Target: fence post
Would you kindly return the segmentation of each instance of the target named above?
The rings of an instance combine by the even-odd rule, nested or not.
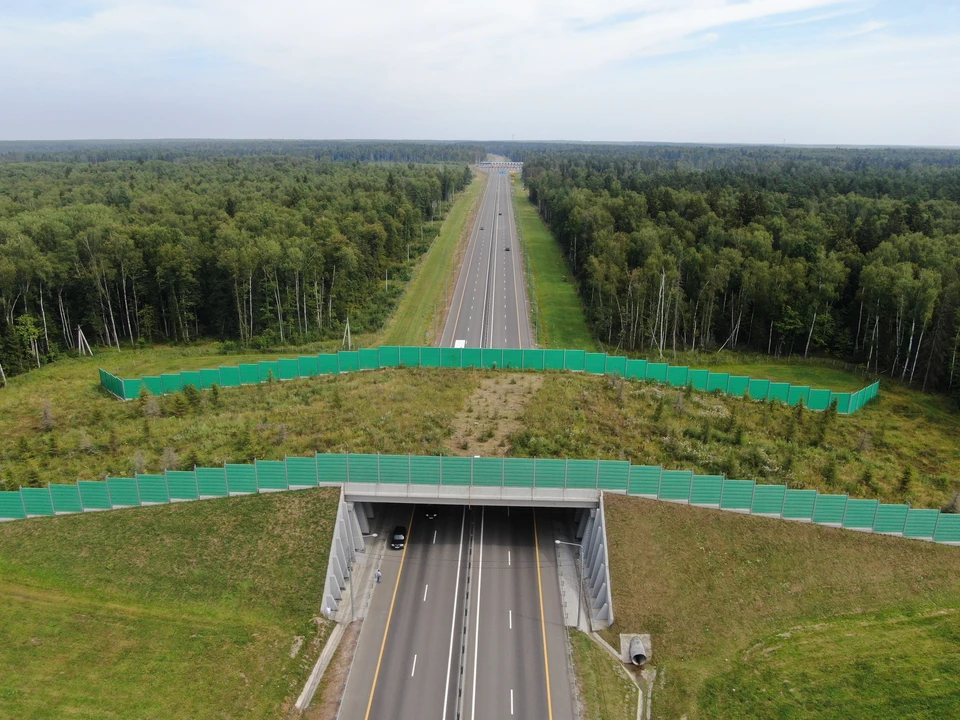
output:
[[[658,488],[657,491],[657,498],[659,501],[660,497],[662,488],[662,482],[663,468],[662,464],[659,468]],[[722,495],[722,487],[721,489],[721,497]]]
[[[110,491],[109,485],[105,476],[104,483],[105,487],[109,504],[112,510],[114,508]],[[22,498],[22,492],[21,495]]]
[[[565,457],[564,483],[564,489],[566,490],[567,489],[568,479],[568,471],[569,459]]]
[[[196,470],[197,470],[197,466],[195,464],[193,470],[194,474],[195,484],[197,495],[197,499],[200,499],[199,484],[198,478]]]
[[[19,486],[18,494],[19,494],[21,501],[21,503],[25,518],[28,516],[24,498],[22,494],[22,486]]]
[[[470,485],[472,488],[474,484],[475,462],[475,458],[471,456],[471,476]]]
[[[933,531],[931,539],[936,543],[936,536],[942,514],[938,512],[937,519]]]
[[[255,480],[258,495],[260,491],[258,467],[256,458],[254,458]]]
[[[378,450],[377,455],[377,468],[378,484],[382,483],[381,473],[380,458],[380,454]]]
[[[819,491],[815,490],[816,493],[813,508],[811,514],[811,522],[815,522],[816,509],[819,497]]]
[[[54,504],[52,493],[52,489],[48,480],[48,493],[50,500],[51,504],[51,508],[53,511],[54,515],[56,515],[56,510]],[[138,489],[138,499],[139,497],[139,487]]]
[[[532,487],[535,488],[536,486],[536,456],[533,460],[533,483]]]
[[[410,454],[408,452],[408,485],[412,485],[412,459]]]
[[[847,496],[847,500],[844,507],[844,511],[843,516],[841,522],[841,527],[845,527],[845,520],[849,504],[850,498],[848,494]]]
[[[167,471],[165,470],[163,471],[167,495],[168,503],[171,503],[172,501],[170,494],[169,481],[167,477]]]
[[[442,457],[443,459],[442,453],[439,458],[439,485],[443,485],[442,476]]]
[[[789,490],[789,486],[785,484],[785,489],[781,504],[781,509],[779,515],[780,518],[782,518],[785,508],[786,494]]]
[[[345,453],[345,458],[346,478],[346,482],[349,483],[350,482],[349,471],[349,453]]]
[[[755,495],[757,486],[757,483],[754,481],[753,489],[751,498],[751,502],[749,510],[749,514],[753,514],[753,507],[755,499]],[[692,482],[691,484],[691,494],[692,492]]]
[[[600,460],[598,456],[597,463],[596,473],[595,484],[595,488],[599,490],[599,480]]]
[[[289,469],[287,463],[289,456],[285,454],[284,464],[285,468],[285,474],[287,490],[291,489],[290,488],[289,477]]]

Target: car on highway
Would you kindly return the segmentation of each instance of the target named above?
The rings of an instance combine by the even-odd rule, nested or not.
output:
[[[429,520],[433,520],[437,518],[438,512],[438,506],[434,505],[428,505],[425,509],[424,513],[425,517]]]
[[[502,212],[497,212],[499,213],[497,214],[502,216]]]
[[[391,548],[399,550],[404,548],[405,546],[407,535],[407,530],[405,526],[399,526],[398,524],[395,528],[391,536]]]
[[[508,246],[504,248],[506,252],[507,251],[510,251],[510,246],[509,248]]]
[[[482,225],[480,228],[481,232],[482,230],[483,232],[484,228]]]

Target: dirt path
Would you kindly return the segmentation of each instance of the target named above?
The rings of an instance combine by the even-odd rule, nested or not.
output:
[[[509,435],[520,427],[523,411],[543,382],[543,375],[506,373],[482,381],[480,386],[470,398],[466,406],[453,421],[454,435],[445,443],[453,455],[479,455],[485,457],[504,456],[509,449],[507,439]]]
[[[340,708],[340,700],[345,688],[357,643],[358,636],[362,625],[362,621],[355,621],[346,628],[336,652],[325,672],[313,701],[305,710],[301,716],[303,720],[335,720]]]

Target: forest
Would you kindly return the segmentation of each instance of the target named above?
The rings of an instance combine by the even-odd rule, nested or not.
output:
[[[577,282],[591,325],[601,341],[619,349],[664,356],[680,351],[751,350],[772,355],[827,355],[859,363],[873,371],[927,390],[958,391],[960,380],[957,364],[960,341],[960,151],[917,149],[827,149],[669,146],[524,146],[502,149],[524,162],[523,176],[533,202],[559,242]]]
[[[381,328],[417,260],[429,246],[455,194],[473,179],[461,146],[400,147],[314,143],[308,153],[292,143],[285,154],[272,154],[270,144],[199,143],[144,146],[71,145],[42,160],[17,159],[19,153],[50,153],[50,147],[21,144],[0,158],[0,363],[8,375],[26,371],[76,347],[78,325],[90,343],[116,347],[214,338],[260,347],[339,336],[348,318],[355,333]],[[408,161],[363,162],[375,150],[394,159],[418,157],[431,164]],[[108,159],[73,159],[76,154],[104,153]],[[223,146],[244,152],[224,154]],[[126,159],[109,159],[112,152]]]

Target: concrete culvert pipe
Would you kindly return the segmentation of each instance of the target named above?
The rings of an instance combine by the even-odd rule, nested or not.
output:
[[[647,662],[647,653],[641,638],[639,636],[635,636],[630,640],[629,649],[629,654],[632,664],[642,666]]]

